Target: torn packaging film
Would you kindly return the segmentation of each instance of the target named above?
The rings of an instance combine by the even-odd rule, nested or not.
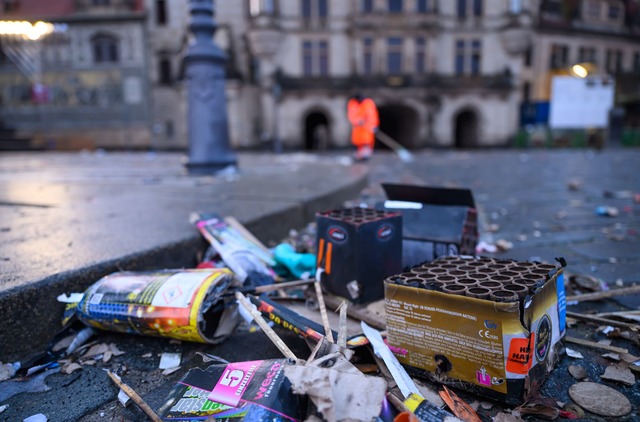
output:
[[[204,420],[209,418],[233,421],[239,420],[254,421],[300,421],[305,407],[299,404],[299,396],[292,393],[290,383],[284,374],[284,366],[293,365],[293,361],[285,359],[273,359],[213,365],[205,370],[198,368],[191,369],[171,391],[168,398],[159,411],[161,419],[168,421],[173,420],[191,421]]]
[[[502,302],[457,294],[445,293],[443,286],[433,280],[433,274],[446,269],[447,274],[436,278],[450,278],[460,281],[464,279],[452,275],[461,268],[475,274],[483,274],[482,269],[502,266],[484,259],[463,259],[450,257],[436,260],[419,268],[412,269],[415,279],[402,280],[402,275],[385,279],[385,291],[388,337],[388,342],[400,362],[414,375],[423,376],[437,382],[465,389],[473,393],[511,404],[520,404],[542,384],[560,358],[561,341],[565,334],[565,299],[563,283],[563,269],[555,266],[522,299]],[[500,270],[501,275],[513,271],[530,264],[513,262],[510,267]],[[496,274],[489,274],[487,278],[500,279]]]
[[[231,333],[237,324],[237,305],[230,298],[225,301],[221,297],[234,280],[232,273],[226,269],[207,269],[205,270],[166,270],[150,272],[120,272],[103,277],[87,289],[76,310],[78,316],[85,324],[104,330],[154,336],[170,337],[182,340],[207,343],[216,343],[221,341]]]

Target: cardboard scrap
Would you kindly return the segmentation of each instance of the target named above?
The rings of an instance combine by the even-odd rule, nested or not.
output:
[[[370,421],[376,418],[380,413],[388,384],[381,378],[364,375],[352,365],[339,353],[335,353],[316,360],[304,366],[285,366],[285,375],[292,384],[292,391],[297,394],[307,394],[327,422],[348,420],[355,421]],[[342,363],[342,370],[332,369],[338,362]]]
[[[632,407],[630,401],[621,393],[609,387],[599,384],[591,382],[582,382],[572,385],[569,389],[569,394],[572,400],[584,409],[597,415],[609,417],[617,417],[626,415],[631,411]]]

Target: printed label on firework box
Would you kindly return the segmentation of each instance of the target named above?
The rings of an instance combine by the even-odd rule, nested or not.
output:
[[[385,296],[387,320],[388,342],[402,364],[419,369],[418,373],[443,383],[449,382],[478,394],[514,403],[522,403],[524,391],[524,382],[527,377],[542,380],[558,358],[556,349],[561,338],[558,297],[556,287],[556,282],[562,282],[561,273],[550,280],[524,304],[517,302],[496,302],[385,282]]]

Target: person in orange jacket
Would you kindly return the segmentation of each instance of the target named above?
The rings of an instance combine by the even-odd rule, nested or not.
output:
[[[379,119],[377,107],[371,98],[366,98],[359,94],[351,98],[348,102],[347,109],[348,119],[352,126],[351,142],[357,149],[355,156],[356,160],[366,160],[372,156],[375,140],[375,133],[379,125]]]

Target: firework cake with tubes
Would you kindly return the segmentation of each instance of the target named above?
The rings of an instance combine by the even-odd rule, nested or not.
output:
[[[385,279],[385,300],[388,336],[388,343],[402,364],[406,365],[414,374],[512,404],[521,404],[544,380],[555,365],[560,355],[561,341],[565,334],[566,307],[563,272],[564,260],[561,265],[532,262],[451,256],[438,259]]]

